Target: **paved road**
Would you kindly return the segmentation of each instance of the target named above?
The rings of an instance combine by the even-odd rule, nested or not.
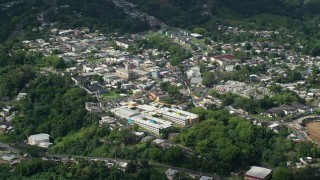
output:
[[[196,174],[203,176],[215,177],[213,178],[219,180],[222,178],[219,176],[218,176],[215,174],[206,173],[189,169],[182,168],[168,165],[157,163],[150,162],[149,164],[152,166],[155,166],[165,168],[169,168],[183,172],[187,173]],[[68,157],[75,158],[80,158],[88,160],[108,161],[123,162],[128,162],[131,160],[119,159],[112,158],[96,157],[78,156],[59,155],[58,155],[55,154],[51,155],[46,155],[49,157],[66,158],[70,158]]]
[[[17,154],[19,154],[21,151],[20,150],[13,147],[7,144],[0,142],[0,147],[4,148]]]
[[[80,158],[88,160],[93,160],[108,161],[123,162],[129,162],[130,160],[123,159],[119,159],[102,157],[96,157],[78,156],[74,156],[55,154],[47,154],[47,157],[67,158]],[[214,177],[216,179],[221,179],[220,177],[214,174],[206,173],[189,169],[182,168],[178,167],[171,166],[164,164],[150,162],[150,165],[153,166],[161,167],[165,168],[169,168],[180,171],[188,173],[208,176]],[[20,150],[2,142],[0,142],[0,147],[6,148],[8,150],[18,154],[21,152]]]

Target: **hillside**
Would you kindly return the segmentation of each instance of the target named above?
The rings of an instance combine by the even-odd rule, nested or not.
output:
[[[260,16],[264,18],[263,16],[259,15],[264,13],[292,18],[300,18],[303,16],[314,16],[320,12],[316,11],[320,8],[320,0],[262,0],[213,0],[128,0],[137,5],[141,10],[157,17],[170,25],[184,27],[195,25],[200,25],[212,19],[220,18],[235,19],[246,19],[255,16],[255,18]]]
[[[6,40],[12,40],[17,37],[22,36],[28,37],[30,39],[39,38],[39,33],[34,33],[33,29],[38,27],[42,24],[54,23],[63,28],[74,28],[86,26],[93,30],[100,30],[105,32],[132,33],[146,30],[150,27],[146,23],[126,15],[122,9],[115,6],[111,1],[99,0],[92,1],[88,0],[79,0],[75,1],[69,0],[44,0],[46,1],[38,0],[12,1],[11,0],[0,0],[0,43]],[[42,16],[43,18],[38,18]]]

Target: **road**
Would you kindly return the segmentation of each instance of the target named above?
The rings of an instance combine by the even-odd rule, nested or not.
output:
[[[120,159],[111,158],[101,157],[96,157],[78,156],[74,156],[55,154],[47,154],[46,157],[50,157],[65,158],[81,158],[87,160],[103,161],[107,161],[122,162],[128,162],[132,160]],[[152,166],[160,167],[165,168],[169,168],[183,172],[194,174],[202,175],[213,177],[218,180],[221,179],[220,177],[215,174],[206,173],[189,169],[181,168],[159,163],[155,163],[152,162],[148,163]],[[21,152],[20,150],[13,147],[9,145],[2,142],[0,142],[0,147],[6,148],[6,149],[15,153],[18,154]]]
[[[169,168],[183,172],[193,174],[197,174],[201,176],[205,176],[214,177],[214,179],[220,180],[221,178],[221,177],[215,174],[206,173],[189,169],[182,168],[168,165],[158,163],[150,162],[149,161],[150,166],[153,166],[160,167],[168,169]],[[48,155],[48,157],[66,158],[80,158],[88,160],[102,161],[106,161],[123,162],[128,162],[132,160],[118,159],[112,158],[96,157],[78,156],[59,155],[56,154],[52,155]]]
[[[21,151],[7,144],[0,142],[0,147],[4,148],[17,154],[19,154]]]

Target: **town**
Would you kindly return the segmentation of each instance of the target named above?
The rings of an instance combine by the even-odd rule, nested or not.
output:
[[[144,19],[150,23],[152,27],[157,26],[161,29],[135,34],[107,34],[85,27],[74,29],[60,29],[53,24],[44,23],[42,15],[38,15],[38,21],[42,23],[42,27],[34,28],[33,32],[47,32],[47,37],[34,40],[25,39],[21,42],[24,52],[28,54],[38,54],[52,61],[49,67],[40,67],[37,73],[43,75],[54,74],[62,77],[70,75],[74,87],[79,87],[92,97],[92,101],[85,102],[85,108],[89,113],[99,117],[99,127],[106,127],[112,131],[127,129],[132,129],[137,142],[148,142],[164,149],[171,147],[182,147],[184,154],[195,154],[193,149],[173,141],[179,134],[170,130],[177,128],[191,128],[206,120],[205,116],[193,109],[209,110],[213,109],[226,110],[231,117],[241,117],[255,126],[265,127],[277,135],[283,127],[288,128],[290,132],[287,138],[291,143],[312,142],[318,147],[320,142],[320,103],[319,64],[320,56],[313,57],[293,51],[293,47],[297,49],[303,49],[301,45],[285,43],[281,44],[271,40],[280,37],[295,38],[290,35],[279,31],[249,30],[218,24],[214,30],[220,33],[223,37],[244,35],[256,38],[264,38],[268,40],[263,43],[249,40],[235,43],[226,43],[203,36],[200,29],[192,31],[171,27],[146,14],[140,14],[135,5],[124,1],[113,1],[118,7],[125,8],[125,12],[135,18]],[[0,109],[0,133],[4,134],[16,131],[12,121],[19,113],[15,111],[14,103],[7,102]],[[1,160],[14,165],[21,160],[31,158],[28,154],[21,153],[18,149],[7,144],[0,143]],[[49,133],[28,134],[23,143],[47,149],[54,144]],[[302,156],[295,160],[286,162],[287,167],[298,169],[309,167],[319,167],[318,157]],[[183,172],[195,179],[219,179],[218,176],[169,167],[166,173],[167,179],[173,179],[178,173]],[[271,177],[272,170],[265,167],[254,166],[244,174],[245,179],[267,179]],[[104,161],[109,167],[116,166],[124,172],[130,161],[114,158],[104,159],[86,158],[91,161]],[[77,157],[51,156],[45,155],[41,158],[45,161],[56,161],[64,163],[71,161],[76,162]],[[20,92],[13,102],[19,102],[27,96],[28,92]],[[163,135],[169,131],[169,138]],[[9,7],[11,3],[4,5]]]

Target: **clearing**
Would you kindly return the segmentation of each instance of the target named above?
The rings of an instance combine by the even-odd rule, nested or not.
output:
[[[315,142],[320,143],[320,122],[311,122],[306,125],[306,129],[308,133],[308,134]]]

